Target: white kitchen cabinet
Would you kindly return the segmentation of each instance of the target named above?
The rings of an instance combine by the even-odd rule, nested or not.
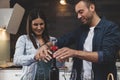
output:
[[[22,70],[20,69],[1,69],[0,72],[0,80],[20,80],[20,77],[22,73]],[[66,80],[69,80],[70,76],[71,73],[67,72],[69,73],[62,71],[60,71],[60,75],[59,76],[60,80],[64,80],[66,76]],[[120,80],[120,71],[118,71],[118,79],[116,80]]]
[[[1,70],[0,71],[0,80],[20,80],[20,78],[22,71],[21,69],[3,69]]]

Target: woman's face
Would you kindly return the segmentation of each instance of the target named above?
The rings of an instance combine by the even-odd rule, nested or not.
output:
[[[32,22],[32,30],[35,34],[37,36],[41,36],[44,30],[45,26],[44,20],[40,18],[36,18],[38,19],[34,19]]]

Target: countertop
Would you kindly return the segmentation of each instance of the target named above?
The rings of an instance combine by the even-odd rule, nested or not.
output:
[[[0,65],[0,70],[3,69],[21,69],[23,67],[21,66],[16,66],[12,63],[14,62],[7,62],[5,63]]]

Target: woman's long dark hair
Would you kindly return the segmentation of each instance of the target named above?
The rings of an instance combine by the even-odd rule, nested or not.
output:
[[[32,21],[35,19],[40,18],[44,21],[45,25],[45,28],[42,34],[42,37],[45,43],[49,41],[49,37],[47,27],[46,18],[42,11],[41,12],[40,8],[36,8],[32,9],[29,13],[27,21],[27,34],[32,42],[35,48],[37,49],[38,48],[35,37],[36,36],[32,30]]]

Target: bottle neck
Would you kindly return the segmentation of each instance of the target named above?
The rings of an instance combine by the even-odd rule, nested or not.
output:
[[[52,55],[51,53],[52,59],[52,66],[50,67],[56,67],[56,58],[53,57],[54,52],[57,51],[58,47],[54,45],[54,46],[51,47]]]
[[[56,67],[56,59],[54,57],[52,60],[52,67]]]

